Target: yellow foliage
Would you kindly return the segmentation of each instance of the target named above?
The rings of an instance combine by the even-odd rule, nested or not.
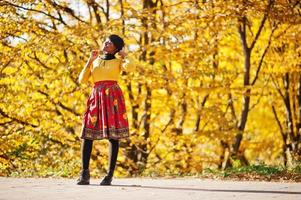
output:
[[[87,98],[91,90],[90,86],[80,86],[77,80],[79,73],[87,60],[91,50],[99,48],[107,34],[116,33],[123,36],[130,54],[140,60],[139,65],[134,73],[123,75],[119,82],[125,95],[131,134],[130,140],[122,141],[116,172],[116,176],[129,176],[134,174],[155,175],[200,173],[207,167],[222,168],[223,156],[232,149],[236,136],[242,133],[243,137],[239,147],[239,155],[244,156],[249,163],[262,163],[281,165],[285,163],[283,145],[287,142],[297,142],[301,146],[296,139],[299,133],[298,124],[301,120],[300,109],[301,38],[300,19],[296,13],[293,1],[276,1],[269,7],[266,1],[253,0],[249,1],[177,1],[165,0],[156,2],[147,0],[145,5],[132,0],[124,1],[109,1],[110,13],[106,13],[106,7],[93,11],[91,2],[80,0],[75,3],[56,1],[55,6],[47,1],[16,0],[2,2],[0,8],[0,92],[0,176],[75,176],[80,168],[80,134],[82,118]],[[103,142],[95,143],[91,166],[93,175],[100,176],[98,172],[105,173],[107,165],[107,145]],[[247,97],[251,97],[247,113],[247,123],[243,130],[239,129]],[[285,142],[283,136],[290,136],[285,94],[289,101],[291,112],[292,134]],[[246,50],[250,50],[250,69],[249,74],[245,68]],[[96,5],[103,6],[103,1],[98,0]],[[247,72],[249,77],[249,83],[245,83]],[[246,45],[249,49],[243,47],[244,35]],[[245,31],[243,35],[239,30]]]

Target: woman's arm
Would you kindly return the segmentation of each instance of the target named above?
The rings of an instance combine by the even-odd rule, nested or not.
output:
[[[89,79],[89,78],[91,75],[91,67],[94,61],[97,57],[99,53],[99,50],[93,50],[91,53],[90,57],[84,68],[82,70],[79,76],[79,80],[78,78],[79,83],[87,83]]]
[[[121,60],[122,60],[121,65],[121,69],[124,71],[128,72],[132,72],[136,69],[137,63],[137,61],[131,57],[126,54],[122,49],[118,54],[119,55]]]

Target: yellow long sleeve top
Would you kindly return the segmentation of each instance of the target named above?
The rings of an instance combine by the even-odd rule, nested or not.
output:
[[[129,72],[135,71],[134,70],[136,66],[136,62],[133,59],[129,58],[125,59],[121,59],[117,58],[109,60],[104,60],[99,56],[100,57],[96,58],[90,66],[88,65],[83,68],[79,76],[79,83],[87,83],[90,77],[92,77],[93,84],[94,83],[99,81],[108,80],[118,81],[120,74],[122,70]]]

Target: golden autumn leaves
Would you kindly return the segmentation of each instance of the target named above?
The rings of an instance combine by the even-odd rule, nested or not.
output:
[[[117,32],[124,36],[127,44],[135,47],[131,54],[142,62],[137,71],[123,76],[119,81],[125,95],[128,113],[123,115],[124,120],[129,116],[131,140],[126,142],[120,152],[122,164],[117,170],[117,175],[124,175],[144,173],[155,173],[160,174],[180,172],[199,172],[207,167],[221,168],[224,157],[228,156],[237,133],[243,133],[242,141],[239,147],[239,156],[251,163],[263,162],[267,164],[284,165],[286,151],[282,148],[288,143],[297,148],[298,126],[300,119],[299,108],[300,58],[300,27],[297,20],[293,1],[275,1],[250,56],[250,84],[258,77],[255,85],[244,85],[244,51],[239,32],[246,30],[246,44],[250,47],[256,36],[267,7],[268,1],[250,1],[246,7],[242,1],[181,1],[162,0],[163,4],[144,1],[146,5],[139,5],[132,0],[109,3],[110,12],[106,14],[100,7],[94,8],[89,1],[78,1],[82,4],[81,11],[87,10],[86,16],[77,16],[78,11],[70,4],[63,5],[74,10],[75,17],[42,0],[38,5],[16,0],[13,5],[4,5],[0,7],[4,17],[0,16],[1,49],[0,66],[0,117],[1,169],[4,175],[14,172],[44,175],[49,167],[59,174],[62,168],[68,176],[76,175],[79,168],[79,136],[82,115],[90,89],[78,85],[77,78],[92,49],[99,48],[101,38],[112,32]],[[244,131],[237,131],[245,95],[250,97],[249,115]],[[95,159],[92,164],[103,170],[103,159]],[[104,148],[99,145],[94,156],[103,156]],[[25,11],[20,7],[36,9],[39,13],[29,10]],[[25,171],[24,166],[32,166],[32,172]],[[113,100],[113,106],[118,105],[118,99]],[[243,15],[246,19],[245,24],[241,24]],[[92,117],[93,124],[97,121],[97,117]],[[61,18],[55,14],[60,12]],[[261,70],[257,67],[262,63]],[[14,40],[13,44],[7,41]]]

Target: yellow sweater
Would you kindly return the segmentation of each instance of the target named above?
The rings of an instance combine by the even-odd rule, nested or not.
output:
[[[99,81],[108,80],[112,80],[117,81],[122,70],[129,72],[134,71],[135,67],[136,67],[135,62],[131,59],[124,59],[124,60],[117,58],[109,60],[104,60],[100,58],[102,57],[99,57],[93,61],[92,65],[84,67],[79,76],[79,83],[87,83],[90,77],[92,77],[93,84],[94,83]]]

